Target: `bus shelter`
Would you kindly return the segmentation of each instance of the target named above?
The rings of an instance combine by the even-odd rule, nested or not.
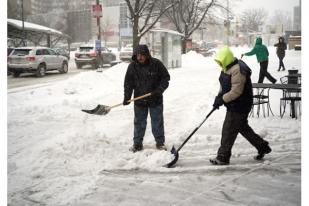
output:
[[[160,59],[164,64],[167,68],[176,68],[181,67],[181,46],[182,42],[181,39],[183,35],[177,32],[172,30],[162,29],[153,29],[149,31],[147,43],[150,47],[151,52],[153,57]]]
[[[69,46],[71,38],[70,36],[51,28],[28,22],[24,22],[24,27],[22,21],[14,19],[7,19],[7,23],[8,31],[7,36],[10,41],[11,46],[10,44],[9,46],[15,47],[19,47],[29,43],[30,44],[35,46],[39,46],[54,47],[59,42],[67,42],[69,48]]]

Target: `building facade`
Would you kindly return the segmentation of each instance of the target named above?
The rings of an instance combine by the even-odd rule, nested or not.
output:
[[[296,31],[301,31],[301,0],[299,0],[299,6],[294,7],[294,11],[293,14],[294,12],[293,25],[293,30]]]

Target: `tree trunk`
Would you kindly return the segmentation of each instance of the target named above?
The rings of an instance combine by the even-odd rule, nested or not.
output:
[[[189,26],[185,25],[184,32],[184,37],[182,39],[182,54],[185,54],[187,51],[186,44],[188,39],[189,39],[188,31],[188,27]]]
[[[139,44],[141,37],[140,38],[138,29],[139,25],[139,19],[140,18],[136,17],[134,19],[133,29],[132,27],[133,31],[133,49],[135,49]]]
[[[189,36],[185,35],[182,39],[182,54],[185,54],[187,51],[187,41],[189,40]]]
[[[182,39],[182,54],[185,54],[186,52],[186,39],[184,39],[186,38]]]

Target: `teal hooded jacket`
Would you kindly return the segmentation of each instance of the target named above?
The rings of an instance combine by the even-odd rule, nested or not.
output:
[[[268,50],[266,46],[262,44],[262,38],[258,37],[257,36],[256,41],[254,48],[251,51],[244,54],[245,56],[249,56],[256,55],[257,61],[259,62],[268,61],[268,58],[269,54]]]

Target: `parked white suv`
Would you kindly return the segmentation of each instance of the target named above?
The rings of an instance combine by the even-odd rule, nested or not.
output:
[[[125,47],[121,48],[120,52],[119,57],[121,61],[131,61],[131,60],[133,53],[133,48],[131,47]]]
[[[68,58],[61,55],[52,49],[45,47],[20,47],[13,50],[8,57],[8,67],[10,72],[12,72],[14,77],[18,77],[22,73],[35,73],[37,77],[41,77],[45,75],[46,71],[57,70],[61,73],[68,73]]]

